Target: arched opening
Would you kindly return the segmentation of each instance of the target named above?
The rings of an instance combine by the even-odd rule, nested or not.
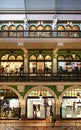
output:
[[[73,36],[75,37],[79,37],[80,33],[78,32],[80,29],[80,27],[76,25],[75,26],[74,24],[73,29],[75,32],[73,32]]]
[[[16,31],[15,33],[16,29],[16,26],[15,25],[11,25],[9,28],[10,31],[9,36],[12,37],[16,37]]]
[[[2,29],[2,37],[8,37],[8,27],[9,26],[6,25],[2,26],[1,31]]]
[[[65,29],[63,25],[59,25],[58,28],[59,33],[58,31],[58,37],[63,37],[64,36],[64,32],[63,32]]]
[[[30,31],[30,37],[36,37],[36,30],[37,30],[35,25],[31,25],[29,29]]]
[[[63,92],[62,97],[61,111],[61,115],[63,119],[70,119],[68,118],[72,119],[70,118],[75,119],[81,118],[81,87],[77,87],[73,86]]]
[[[44,86],[39,86],[32,88],[28,93],[28,95],[27,93],[25,97],[26,99],[26,103],[27,107],[26,111],[27,115],[27,119],[45,119],[50,117],[51,116],[55,115],[55,99],[57,98],[55,93],[50,89]]]
[[[1,87],[0,92],[0,119],[19,119],[21,114],[20,113],[21,109],[20,111],[21,108],[20,107],[20,101],[18,97],[20,95],[18,95],[7,87],[4,86],[4,87],[5,88]]]
[[[44,35],[46,36],[44,37],[51,37],[51,30],[52,30],[51,26],[47,25],[45,27],[45,31],[46,31]]]
[[[24,27],[22,25],[18,25],[17,28],[16,28],[18,32],[17,33],[17,37],[23,37],[23,33]]]

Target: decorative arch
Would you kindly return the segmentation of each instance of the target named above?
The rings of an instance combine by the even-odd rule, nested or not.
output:
[[[19,100],[22,100],[22,96],[19,94],[17,90],[7,85],[2,85],[1,87],[0,85],[0,89],[7,89],[11,90],[18,96]]]
[[[60,97],[62,99],[64,94],[69,90],[74,89],[80,88],[81,90],[81,86],[78,86],[78,88],[75,84],[74,86],[69,87],[63,91],[63,92]]]
[[[46,90],[50,91],[50,92],[54,97],[56,101],[57,97],[57,96],[53,90],[45,86],[41,85],[41,91],[42,89],[46,89]],[[28,96],[33,90],[38,89],[39,91],[40,87],[40,86],[36,86],[34,87],[27,92],[24,97],[25,100],[25,102]]]

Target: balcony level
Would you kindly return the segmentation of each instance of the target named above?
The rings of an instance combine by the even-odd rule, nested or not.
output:
[[[79,47],[80,49],[80,44],[76,44],[79,43],[81,43],[81,32],[79,29],[78,31],[72,30],[66,31],[68,30],[7,30],[3,31],[4,30],[0,31],[0,48],[5,48],[6,46],[5,47],[3,43],[8,43],[7,47],[8,45],[10,48],[11,44],[14,49],[18,48],[18,43],[25,43],[25,47],[26,45],[28,49],[32,49],[33,47],[33,49],[38,48],[39,50],[41,45],[45,50],[45,48],[50,49],[54,49],[52,48],[56,47],[56,43],[68,43],[68,47],[70,48],[73,47],[74,42],[75,43],[78,49]],[[37,44],[36,45],[36,46],[33,45]],[[49,44],[50,42],[50,46]],[[43,43],[43,47],[42,45]],[[47,45],[48,43],[48,47]]]

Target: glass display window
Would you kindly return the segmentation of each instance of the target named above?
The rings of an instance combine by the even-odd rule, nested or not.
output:
[[[62,103],[61,106],[61,115],[63,119],[68,119],[66,118],[70,119],[68,118],[76,119],[81,118],[81,89],[79,88],[74,88],[72,89],[71,89],[67,91],[66,92],[63,97]]]
[[[20,106],[20,102],[18,98],[15,93],[14,94],[11,90],[7,89],[3,89],[5,90],[0,90],[0,119],[19,119],[20,117],[20,110],[21,110]]]
[[[43,97],[40,101],[40,98],[38,98],[32,97],[34,98],[28,97],[27,100],[27,118],[30,119],[44,119],[48,117],[53,116],[54,113],[55,115],[55,103],[54,98],[50,97],[51,98],[45,97]]]

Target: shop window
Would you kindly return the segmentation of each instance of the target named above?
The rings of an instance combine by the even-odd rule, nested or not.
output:
[[[8,27],[9,26],[5,25],[4,26],[3,25],[1,29],[2,31],[2,37],[8,37],[8,31],[7,33],[8,29]]]
[[[40,90],[38,89],[33,91],[28,95],[27,100],[27,118],[30,119],[41,119],[50,118],[51,115],[52,117],[55,113],[55,102],[54,98],[51,93],[52,92],[47,91],[49,90],[44,89],[41,91],[42,95],[41,99],[40,96]],[[33,97],[33,98],[30,97],[34,96]],[[30,112],[31,110],[31,114]]]
[[[63,96],[63,98],[61,108],[61,114],[63,119],[68,119],[66,118],[70,119],[68,118],[75,119],[80,119],[81,117],[81,89],[79,88],[72,88],[69,90],[67,90]]]
[[[58,37],[64,37],[64,33],[63,30],[65,30],[63,25],[59,25],[58,28],[59,33],[58,31]]]
[[[36,37],[37,32],[36,31],[36,26],[35,25],[31,25],[29,29],[30,31],[30,37]]]
[[[17,37],[23,37],[23,30],[24,30],[23,26],[19,25],[18,25],[16,29],[18,29],[16,30],[20,32],[17,32]]]
[[[80,35],[78,31],[80,30],[79,26],[75,25],[74,24],[73,29],[75,32],[73,32],[74,37],[79,37],[79,35]]]
[[[51,37],[51,30],[52,30],[51,26],[47,25],[46,25],[44,30],[48,32],[45,32],[44,37]]]
[[[4,89],[0,89],[0,119],[19,119],[20,117],[20,109],[19,100],[16,94],[12,91],[8,89],[6,89],[2,90]]]
[[[11,25],[9,28],[10,31],[9,36],[12,37],[16,37],[16,31],[15,33],[16,28],[15,25]]]

